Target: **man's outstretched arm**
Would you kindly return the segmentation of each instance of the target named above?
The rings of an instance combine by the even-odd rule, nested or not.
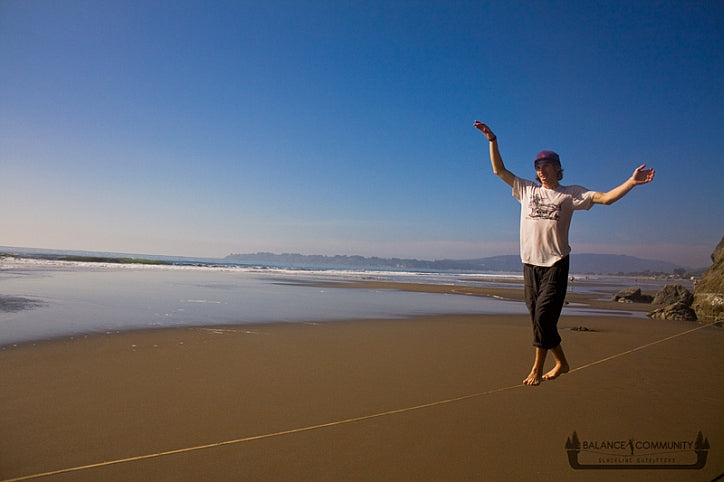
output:
[[[476,120],[474,126],[482,132],[490,142],[490,156],[493,172],[502,180],[512,187],[515,179],[515,175],[506,169],[502,160],[498,147],[497,138],[490,128],[485,124]]]
[[[652,169],[643,169],[647,166],[644,164],[636,168],[632,176],[619,186],[605,193],[596,192],[593,197],[593,203],[600,204],[609,205],[619,200],[637,185],[645,184],[650,182],[654,179],[655,171]]]

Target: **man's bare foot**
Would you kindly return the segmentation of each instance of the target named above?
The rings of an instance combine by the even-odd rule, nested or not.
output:
[[[562,374],[567,373],[570,369],[568,364],[557,364],[554,368],[544,375],[542,376],[543,380],[552,380],[556,378]]]
[[[526,379],[523,380],[523,385],[536,386],[540,384],[542,380],[541,371],[534,368],[531,372]]]

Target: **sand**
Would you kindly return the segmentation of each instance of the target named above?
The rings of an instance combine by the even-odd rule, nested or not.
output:
[[[435,316],[401,320],[369,320],[165,329],[89,336],[32,343],[0,349],[0,480],[31,480],[37,476],[50,481],[202,480],[327,481],[603,480],[712,480],[724,473],[724,379],[720,367],[724,330],[695,323],[653,320],[624,314],[613,316],[563,316],[559,325],[573,372],[534,388],[521,385],[534,359],[529,318],[516,315]],[[697,470],[573,470],[564,445],[574,430],[581,441],[693,441],[700,431],[711,443],[705,467]],[[608,310],[642,311],[647,307],[596,301],[595,297],[571,294],[569,301]],[[513,287],[474,293],[516,299],[520,291]],[[456,287],[383,285],[376,288],[460,290]],[[657,457],[687,457],[682,452]],[[589,453],[587,462],[600,465]],[[570,330],[582,326],[590,331]]]

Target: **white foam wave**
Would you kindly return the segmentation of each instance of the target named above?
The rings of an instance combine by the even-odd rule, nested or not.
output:
[[[441,284],[457,284],[461,282],[493,282],[497,280],[522,280],[522,274],[514,273],[470,273],[407,271],[380,269],[363,269],[345,268],[333,269],[309,267],[295,267],[227,264],[222,262],[195,262],[183,261],[175,264],[170,257],[166,262],[172,264],[149,264],[138,262],[131,263],[98,261],[66,260],[26,257],[5,256],[0,259],[0,272],[18,270],[105,271],[116,270],[155,271],[220,272],[247,274],[267,278],[278,278],[282,280],[313,281],[394,281]]]

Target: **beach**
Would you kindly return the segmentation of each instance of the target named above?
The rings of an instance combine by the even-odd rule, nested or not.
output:
[[[589,314],[564,314],[559,324],[572,372],[533,388],[520,384],[532,362],[530,318],[519,314],[455,314],[386,319],[289,322],[150,329],[93,334],[17,344],[0,349],[0,480],[94,481],[99,480],[327,480],[331,481],[462,480],[713,480],[724,472],[724,427],[721,421],[724,381],[719,368],[722,328],[687,322],[652,320],[631,313],[644,313],[648,306],[604,301],[598,296],[570,293],[569,303],[594,308]],[[373,282],[376,289],[453,292],[457,286]],[[470,291],[455,294],[515,299],[521,295],[518,286]],[[584,469],[573,469],[565,443],[575,435],[586,448],[576,455]],[[703,468],[695,468],[694,443],[700,431],[709,443]]]

